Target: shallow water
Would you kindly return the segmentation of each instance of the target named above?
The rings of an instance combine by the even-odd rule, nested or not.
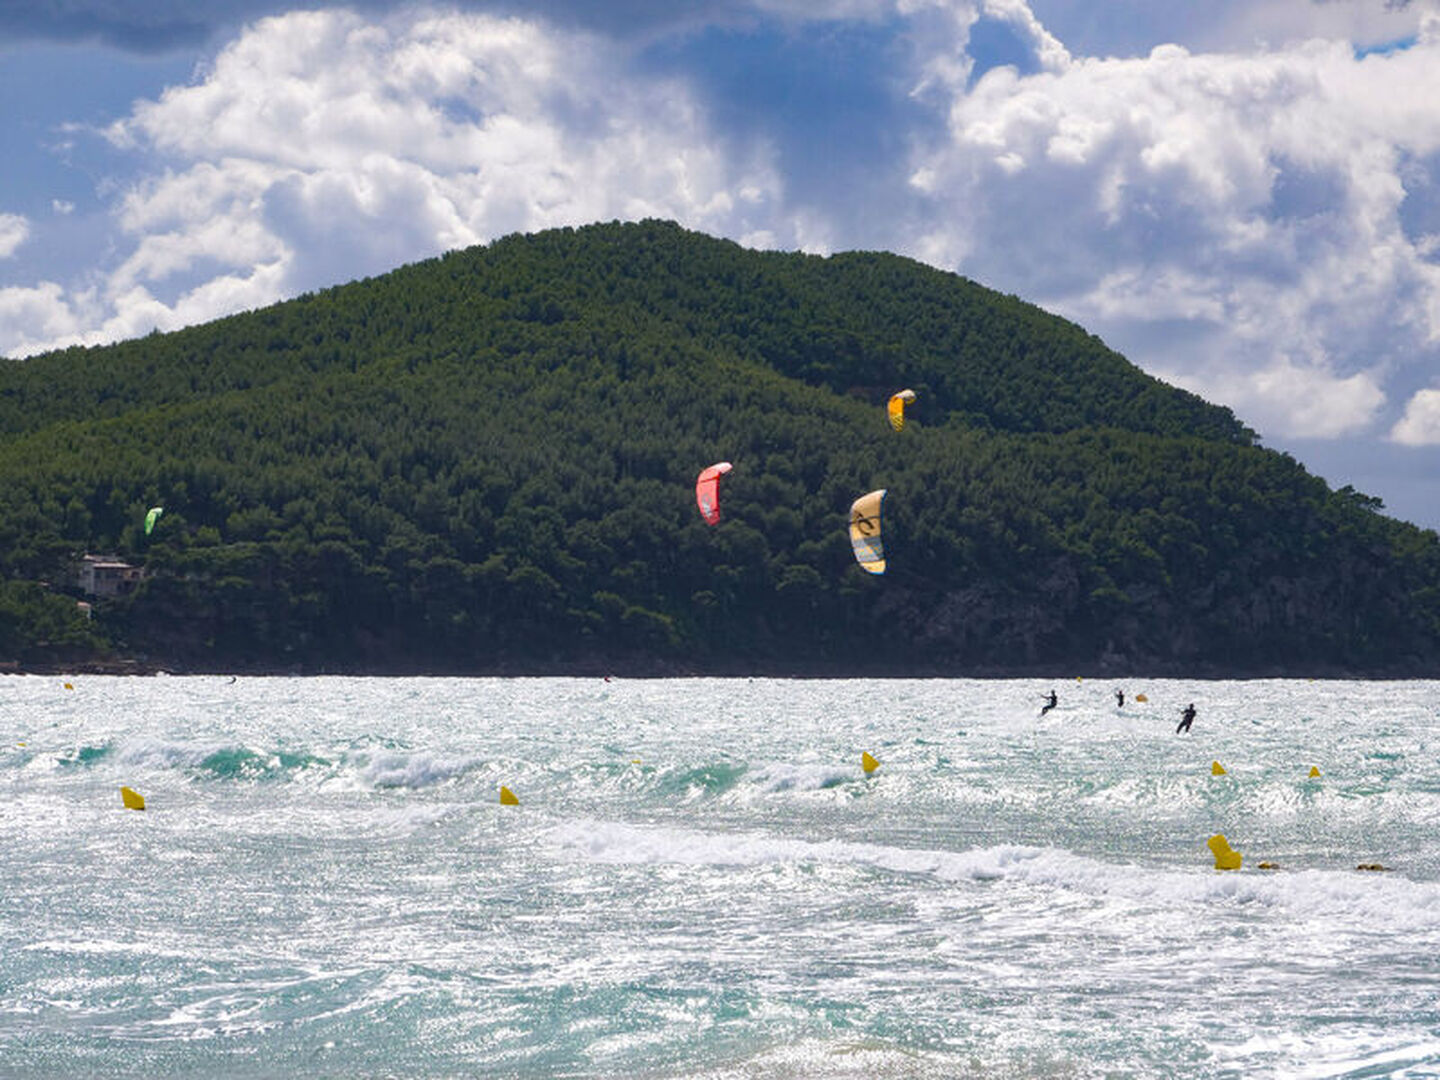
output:
[[[1435,682],[1124,681],[1151,701],[1115,708],[1112,682],[1057,681],[1061,707],[1037,718],[1044,682],[1020,681],[92,678],[0,677],[0,1075],[821,1077],[1440,1076],[1440,716]],[[1204,841],[1218,831],[1245,855],[1242,871],[1217,872]],[[122,809],[121,784],[146,796],[145,813]],[[1173,730],[1187,701],[1200,711],[1188,737]],[[518,808],[498,804],[502,783],[521,799]],[[859,763],[867,750],[882,763],[868,778]]]

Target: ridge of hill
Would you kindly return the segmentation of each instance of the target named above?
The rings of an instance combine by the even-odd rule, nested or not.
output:
[[[26,666],[131,657],[174,670],[993,673],[1066,669],[1202,673],[1429,672],[1440,657],[1440,551],[1435,534],[1387,518],[1363,494],[1332,491],[1288,456],[1264,449],[1231,412],[1149,377],[1080,328],[1020,300],[894,255],[759,253],[657,221],[519,235],[204,326],[4,364],[0,378],[0,654]],[[145,568],[134,594],[96,602],[93,620],[76,616],[73,564],[83,552],[112,552]],[[885,486],[888,574],[875,579],[856,567],[844,529],[851,499]],[[736,464],[722,484],[722,523],[706,527],[693,506],[694,475],[721,458]],[[890,431],[882,405],[902,385],[918,392],[905,432]],[[149,506],[166,507],[151,537],[140,527]]]

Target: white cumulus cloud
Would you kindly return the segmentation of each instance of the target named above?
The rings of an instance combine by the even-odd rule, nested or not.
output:
[[[1243,415],[1247,423],[1264,434],[1290,438],[1333,438],[1355,434],[1371,426],[1387,398],[1372,372],[1359,372],[1343,377],[1317,364],[1298,364],[1284,356],[1266,367],[1213,367],[1198,374],[1193,372],[1158,373],[1166,380],[1190,390],[1211,401],[1244,401],[1247,406]]]
[[[115,140],[148,146],[188,163],[131,196],[125,217],[137,231],[173,222],[164,250],[138,256],[128,270],[157,277],[207,256],[241,267],[262,259],[288,263],[291,284],[304,287],[391,268],[395,263],[508,233],[617,217],[667,215],[716,232],[738,231],[779,192],[779,182],[762,161],[734,152],[707,124],[683,85],[627,77],[606,42],[520,20],[461,14],[413,15],[377,24],[341,11],[295,13],[263,21],[222,53],[201,85],[170,90],[113,130]]]
[[[24,216],[7,213],[0,213],[0,258],[10,258],[29,236],[29,222]]]
[[[5,355],[21,356],[48,347],[56,341],[75,342],[83,331],[83,318],[76,310],[83,305],[77,298],[67,299],[61,286],[53,282],[43,282],[33,287],[12,286],[0,288],[0,327],[4,334],[3,348]]]
[[[1436,201],[1435,175],[1440,162],[1440,42],[1426,32],[1407,48],[1360,57],[1344,40],[1311,40],[1243,53],[1198,54],[1170,45],[1131,59],[1061,58],[1033,75],[998,67],[946,101],[946,135],[916,145],[910,183],[928,207],[908,242],[913,253],[1060,311],[1093,329],[1144,366],[1223,393],[1223,400],[1269,431],[1300,436],[1351,433],[1380,417],[1388,381],[1440,359],[1440,269],[1433,232],[1414,225]],[[1276,377],[1295,381],[1294,396],[1276,387]]]
[[[1416,392],[1407,403],[1404,414],[1391,431],[1390,437],[1394,442],[1409,446],[1431,446],[1440,445],[1440,390],[1426,388]]]
[[[378,22],[344,10],[298,12],[259,21],[218,54],[195,85],[170,88],[106,131],[114,146],[154,160],[155,168],[117,203],[116,220],[130,247],[88,296],[44,292],[70,319],[42,318],[33,302],[24,317],[0,321],[0,351],[14,356],[47,347],[182,326],[513,232],[617,218],[667,217],[715,234],[775,238],[773,212],[784,192],[764,146],[739,146],[714,129],[684,83],[629,71],[614,42],[517,18],[411,9]]]

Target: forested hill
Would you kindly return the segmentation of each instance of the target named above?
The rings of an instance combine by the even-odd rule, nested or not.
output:
[[[206,326],[97,349],[74,349],[0,367],[0,658],[25,666],[132,658],[174,670],[917,673],[1083,672],[1433,672],[1440,661],[1440,551],[1435,534],[1385,518],[1362,494],[1331,491],[1287,456],[1263,449],[1231,413],[1148,377],[1077,326],[961,278],[888,254],[805,255],[755,252],[659,222],[521,235]],[[94,601],[94,618],[82,618],[74,564],[85,552],[120,556],[146,573],[133,595]],[[888,573],[871,577],[855,564],[845,526],[852,499],[883,486]],[[735,463],[721,485],[722,522],[708,527],[694,505],[695,474],[719,459]],[[890,430],[883,403],[902,386],[917,391],[904,432]],[[152,535],[142,529],[148,507],[165,507]]]

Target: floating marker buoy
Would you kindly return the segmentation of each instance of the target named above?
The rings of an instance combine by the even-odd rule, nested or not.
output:
[[[1322,775],[1316,766],[1312,766],[1308,774],[1309,778],[1318,778]]]
[[[507,787],[502,785],[500,789],[500,804],[515,806],[519,805],[519,800],[511,790]]]
[[[1216,776],[1225,775],[1227,771],[1218,761],[1212,761],[1212,766],[1211,773]]]
[[[864,771],[867,775],[874,772],[880,765],[879,761],[867,751],[862,753],[862,766]]]
[[[1138,703],[1148,703],[1148,697],[1143,693],[1139,693],[1141,694],[1137,694],[1134,700]]]
[[[123,806],[128,809],[144,811],[145,807],[145,801],[143,797],[132,789],[126,786],[122,786],[121,791]]]
[[[1232,849],[1223,834],[1216,834],[1206,841],[1215,858],[1215,869],[1220,870],[1236,870],[1241,868],[1243,858],[1241,853]]]
[[[69,682],[65,682],[63,685],[65,690],[72,690],[74,689],[73,685]]]

